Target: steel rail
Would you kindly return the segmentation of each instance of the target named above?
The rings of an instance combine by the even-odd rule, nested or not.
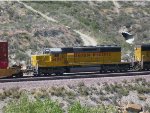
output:
[[[68,73],[70,74],[67,73],[61,76],[47,76],[37,77],[29,76],[25,76],[21,78],[6,78],[0,79],[0,83],[11,82],[17,82],[30,81],[34,81],[49,80],[56,80],[71,79],[78,79],[87,78],[91,78],[106,77],[111,77],[126,76],[130,76],[145,75],[150,75],[150,71],[143,71],[139,72],[135,71],[134,72],[130,72],[118,73],[105,73],[101,74],[97,72],[81,73],[70,73],[72,74]]]

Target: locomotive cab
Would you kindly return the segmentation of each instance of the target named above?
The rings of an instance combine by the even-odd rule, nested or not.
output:
[[[64,67],[66,63],[66,54],[64,53],[63,52],[61,48],[45,48],[43,52],[43,54],[37,55],[32,55],[31,58],[31,63],[34,71],[34,75],[38,76],[45,75],[50,75],[54,73],[57,74],[61,72],[62,74],[64,71],[65,70],[61,67]]]

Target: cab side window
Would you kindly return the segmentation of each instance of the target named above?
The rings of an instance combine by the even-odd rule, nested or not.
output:
[[[54,54],[54,57],[59,57],[59,54]]]

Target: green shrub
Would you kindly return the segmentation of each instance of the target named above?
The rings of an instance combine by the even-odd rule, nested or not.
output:
[[[67,91],[66,94],[67,95],[69,99],[74,99],[76,95],[73,91]]]
[[[68,113],[88,113],[89,112],[89,108],[82,106],[81,105],[79,102],[74,103],[70,108],[69,107]]]
[[[4,100],[6,97],[7,96],[3,93],[5,92],[0,92],[0,101]]]
[[[117,109],[113,106],[108,105],[110,106],[99,105],[98,107],[91,107],[83,106],[78,102],[75,103],[69,108],[68,113],[117,113]]]
[[[62,97],[65,96],[66,90],[64,87],[52,87],[50,90],[51,95],[60,96]]]
[[[120,88],[122,89],[117,89],[117,92],[119,95],[126,96],[129,94],[129,90],[124,88]]]
[[[109,99],[109,98],[103,95],[102,95],[98,98],[102,101],[108,101]]]
[[[89,88],[85,86],[81,86],[83,87],[79,87],[78,90],[79,94],[82,96],[88,96],[89,94]]]
[[[20,61],[24,60],[25,61],[29,56],[25,53],[21,51],[17,51],[16,54],[16,59],[20,60]]]
[[[108,92],[109,92],[111,88],[110,87],[108,84],[109,83],[104,83],[104,90]]]
[[[3,89],[3,95],[2,93],[1,98],[3,98],[3,99],[8,97],[12,98],[16,98],[16,99],[20,98],[23,93],[22,89],[21,91],[19,87],[12,87],[14,88],[7,89]]]
[[[92,108],[90,109],[90,113],[118,113],[117,109],[113,106],[111,105],[106,106],[102,105],[97,106],[99,107]]]
[[[45,90],[46,91],[42,90],[41,90],[34,92],[34,97],[37,98],[48,98],[49,97],[49,93]]]
[[[17,101],[18,100],[14,100],[8,103],[7,106],[4,107],[3,110],[4,113],[63,113],[63,111],[59,106],[57,102],[53,102],[53,101],[49,99],[45,99],[41,100],[42,99],[37,99],[34,101],[30,101],[28,97],[25,95],[23,96],[22,97],[22,98]]]
[[[148,87],[140,86],[136,86],[135,89],[135,91],[136,89],[139,94],[148,93],[146,94],[150,93],[150,88]]]
[[[76,85],[79,87],[85,86],[84,82],[80,82]]]

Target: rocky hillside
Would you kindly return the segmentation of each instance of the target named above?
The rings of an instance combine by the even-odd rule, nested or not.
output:
[[[80,33],[84,34],[92,39],[96,40],[97,44],[120,44],[124,48],[122,52],[127,53],[132,47],[132,45],[127,44],[121,34],[122,30],[133,34],[135,39],[134,43],[150,43],[149,39],[150,37],[150,2],[122,2],[124,1],[116,2],[111,1],[107,2],[106,1],[102,2],[60,2],[56,1],[40,2],[41,1],[35,2],[16,2],[18,1],[12,2],[1,2],[0,7],[0,40],[8,40],[9,44],[10,55],[10,59],[25,61],[30,55],[41,50],[45,47],[52,47],[75,46],[84,45],[86,41],[83,38]]]

